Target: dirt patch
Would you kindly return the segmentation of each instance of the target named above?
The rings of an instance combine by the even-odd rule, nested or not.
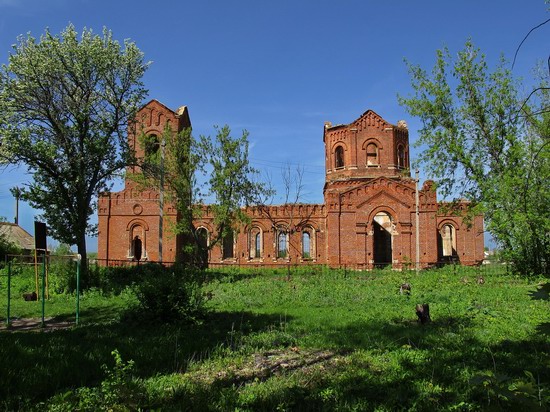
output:
[[[207,371],[201,370],[188,373],[187,375],[205,384],[212,384],[215,382],[222,385],[237,384],[246,384],[257,380],[264,381],[275,375],[279,375],[294,372],[299,370],[306,373],[316,368],[327,369],[339,362],[343,356],[343,354],[330,351],[317,351],[301,350],[295,347],[281,350],[277,350],[253,354],[241,364],[228,366],[222,370],[214,371]]]
[[[4,332],[27,331],[50,331],[71,328],[75,323],[64,320],[62,320],[55,318],[49,317],[44,319],[44,323],[43,327],[41,318],[12,318],[8,328],[5,322],[0,325],[0,331]]]

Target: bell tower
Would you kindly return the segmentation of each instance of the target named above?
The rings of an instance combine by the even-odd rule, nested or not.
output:
[[[397,125],[390,124],[372,110],[368,110],[353,122],[347,125],[333,125],[329,122],[325,122],[324,133],[326,172],[326,183],[347,181],[351,182],[380,177],[395,178],[410,177],[409,150],[408,130],[405,121],[399,121]]]

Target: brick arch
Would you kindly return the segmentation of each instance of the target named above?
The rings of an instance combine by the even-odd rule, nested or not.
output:
[[[440,231],[445,225],[449,225],[449,224],[454,227],[455,230],[460,230],[460,225],[453,219],[447,218],[437,223],[437,230]]]
[[[365,151],[368,144],[372,143],[376,144],[379,150],[381,150],[383,146],[381,142],[378,138],[372,137],[364,140],[361,146],[361,149]]]
[[[374,218],[378,213],[383,212],[388,214],[396,226],[399,224],[397,217],[398,215],[396,211],[392,208],[386,205],[382,205],[384,206],[379,206],[372,210],[368,217],[368,224],[369,228],[372,228],[373,224]]]
[[[257,220],[253,220],[252,222],[246,225],[245,230],[247,232],[254,227],[258,227],[264,232],[269,231],[270,229],[264,222]]]
[[[283,220],[280,220],[273,223],[272,228],[279,229],[279,228],[283,228],[288,231],[290,231],[290,224],[287,222]]]
[[[129,221],[126,228],[127,231],[131,231],[133,227],[139,225],[143,227],[145,231],[149,231],[149,227],[146,221],[142,219],[133,219]]]
[[[307,220],[305,221],[300,223],[299,228],[300,226],[300,230],[302,230],[306,228],[310,228],[317,232],[321,229],[317,228],[319,227],[319,223],[317,221],[313,220]]]

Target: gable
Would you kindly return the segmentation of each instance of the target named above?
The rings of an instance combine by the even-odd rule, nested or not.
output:
[[[379,203],[385,203],[381,200],[385,197],[385,202],[392,203],[396,203],[408,208],[414,203],[414,188],[397,180],[381,177],[370,180],[363,184],[347,190],[341,193],[344,202],[350,204],[354,204],[358,209],[380,197]]]
[[[394,126],[385,120],[374,111],[369,109],[365,112],[357,119],[349,125],[356,127],[360,131],[366,129],[370,129],[374,128],[379,130],[383,130],[387,128],[391,128]]]
[[[395,204],[399,204],[405,208],[410,208],[414,204],[410,202],[406,202],[406,199],[399,198],[393,194],[382,189],[372,195],[364,200],[355,207],[358,209],[360,209],[367,204],[372,203],[376,206]]]

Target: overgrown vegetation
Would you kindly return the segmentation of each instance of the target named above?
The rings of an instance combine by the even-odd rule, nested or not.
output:
[[[429,176],[437,180],[438,190],[444,197],[452,197],[457,200],[468,199],[471,213],[483,212],[489,231],[497,242],[504,258],[513,263],[518,274],[550,274],[550,184],[550,147],[549,143],[550,127],[550,66],[537,69],[536,85],[525,95],[521,94],[522,84],[512,74],[508,64],[503,58],[495,69],[490,69],[485,57],[469,40],[454,58],[447,48],[438,51],[434,68],[429,72],[417,65],[408,64],[414,94],[408,98],[400,97],[399,101],[411,114],[421,119],[422,127],[415,145],[424,148],[418,160],[426,166]]]
[[[550,345],[550,302],[540,279],[508,275],[504,265],[478,268],[447,267],[419,273],[384,271],[360,272],[313,267],[297,267],[289,280],[286,268],[267,270],[232,268],[206,272],[200,291],[209,314],[194,321],[152,321],[137,299],[137,291],[146,284],[169,284],[171,272],[149,264],[130,269],[112,268],[99,275],[105,289],[88,291],[81,298],[82,315],[80,327],[46,332],[0,331],[0,355],[3,361],[0,371],[0,401],[2,409],[41,410],[265,410],[452,410],[516,409],[543,410],[550,407]],[[69,320],[75,312],[71,295],[59,294],[47,301],[47,312]],[[11,314],[22,317],[39,316],[39,304],[18,300]],[[430,303],[432,322],[424,326],[417,323],[414,308],[417,303]],[[5,277],[0,277],[0,311],[5,309]],[[411,284],[411,295],[398,293],[401,283]],[[15,285],[24,280],[15,276]]]

